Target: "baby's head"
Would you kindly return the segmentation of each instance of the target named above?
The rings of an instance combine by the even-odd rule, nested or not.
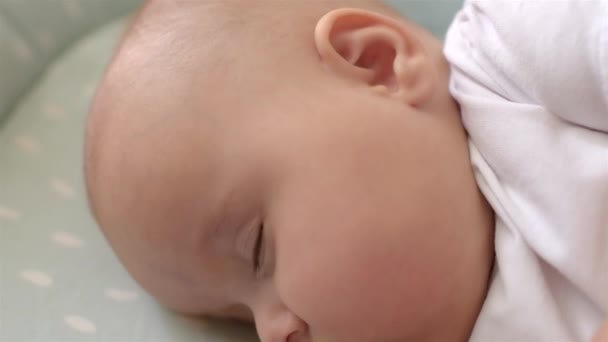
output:
[[[297,1],[157,1],[149,2],[139,14],[113,60],[94,103],[87,136],[87,179],[93,212],[112,247],[133,277],[161,302],[180,312],[254,320],[262,341],[386,341],[466,339],[483,302],[492,261],[491,213],[476,187],[468,157],[466,136],[460,123],[458,108],[447,92],[449,69],[442,56],[442,43],[420,27],[373,0]]]

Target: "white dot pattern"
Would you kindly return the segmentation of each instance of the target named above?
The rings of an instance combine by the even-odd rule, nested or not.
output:
[[[53,178],[50,183],[52,190],[60,196],[66,198],[73,198],[76,194],[73,186],[71,185],[65,180],[57,178]]]
[[[35,270],[23,270],[19,275],[25,280],[36,286],[45,288],[50,287],[53,283],[53,279],[47,274],[41,271]]]
[[[41,149],[41,145],[39,141],[35,138],[31,136],[25,135],[22,135],[15,137],[14,140],[15,145],[24,151],[29,153],[32,154],[39,153]]]
[[[94,84],[87,84],[89,85],[85,85],[82,89],[82,95],[87,98],[91,97],[93,96],[96,89],[96,85]]]
[[[20,220],[22,216],[20,212],[14,209],[8,207],[0,206],[0,221],[16,221]]]
[[[72,234],[67,232],[60,231],[56,232],[52,235],[52,240],[57,244],[63,247],[72,248],[81,248],[84,244],[83,240],[76,236]]]
[[[44,106],[43,110],[45,117],[49,119],[49,120],[58,121],[66,118],[66,111],[65,109],[53,104],[48,104]]]
[[[105,290],[105,293],[106,297],[118,302],[130,302],[136,300],[138,297],[138,293],[134,291],[118,289],[116,288],[109,288]]]
[[[62,3],[66,13],[69,17],[76,19],[81,17],[83,13],[82,10],[81,6],[78,0],[74,1],[75,0],[63,0],[63,2]]]
[[[63,318],[68,327],[72,328],[72,329],[84,334],[95,334],[97,330],[96,325],[88,319],[78,315],[68,315]]]

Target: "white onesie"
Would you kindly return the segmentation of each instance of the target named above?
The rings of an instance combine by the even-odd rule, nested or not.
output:
[[[468,0],[457,15],[447,35],[445,53],[452,66],[450,90],[461,106],[464,124],[470,136],[471,157],[478,185],[496,212],[495,267],[487,297],[471,337],[471,341],[589,341],[608,314],[608,0],[563,0],[555,1],[533,0]]]

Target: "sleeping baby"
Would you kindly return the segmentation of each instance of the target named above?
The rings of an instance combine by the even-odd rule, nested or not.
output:
[[[156,0],[147,2],[134,20],[117,51],[93,103],[87,133],[85,169],[91,208],[106,238],[130,274],[161,303],[179,312],[254,322],[262,342],[551,341],[607,341],[608,289],[608,5],[605,1],[468,1],[456,16],[444,44],[425,29],[376,0],[251,1],[241,0],[205,1]]]

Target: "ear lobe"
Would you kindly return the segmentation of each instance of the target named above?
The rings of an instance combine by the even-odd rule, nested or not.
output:
[[[315,43],[322,62],[331,69],[341,75],[359,82],[364,82],[374,91],[395,97],[413,106],[418,106],[429,100],[434,90],[436,77],[433,63],[415,29],[408,24],[380,14],[358,9],[340,9],[327,13],[318,21],[315,31]]]

